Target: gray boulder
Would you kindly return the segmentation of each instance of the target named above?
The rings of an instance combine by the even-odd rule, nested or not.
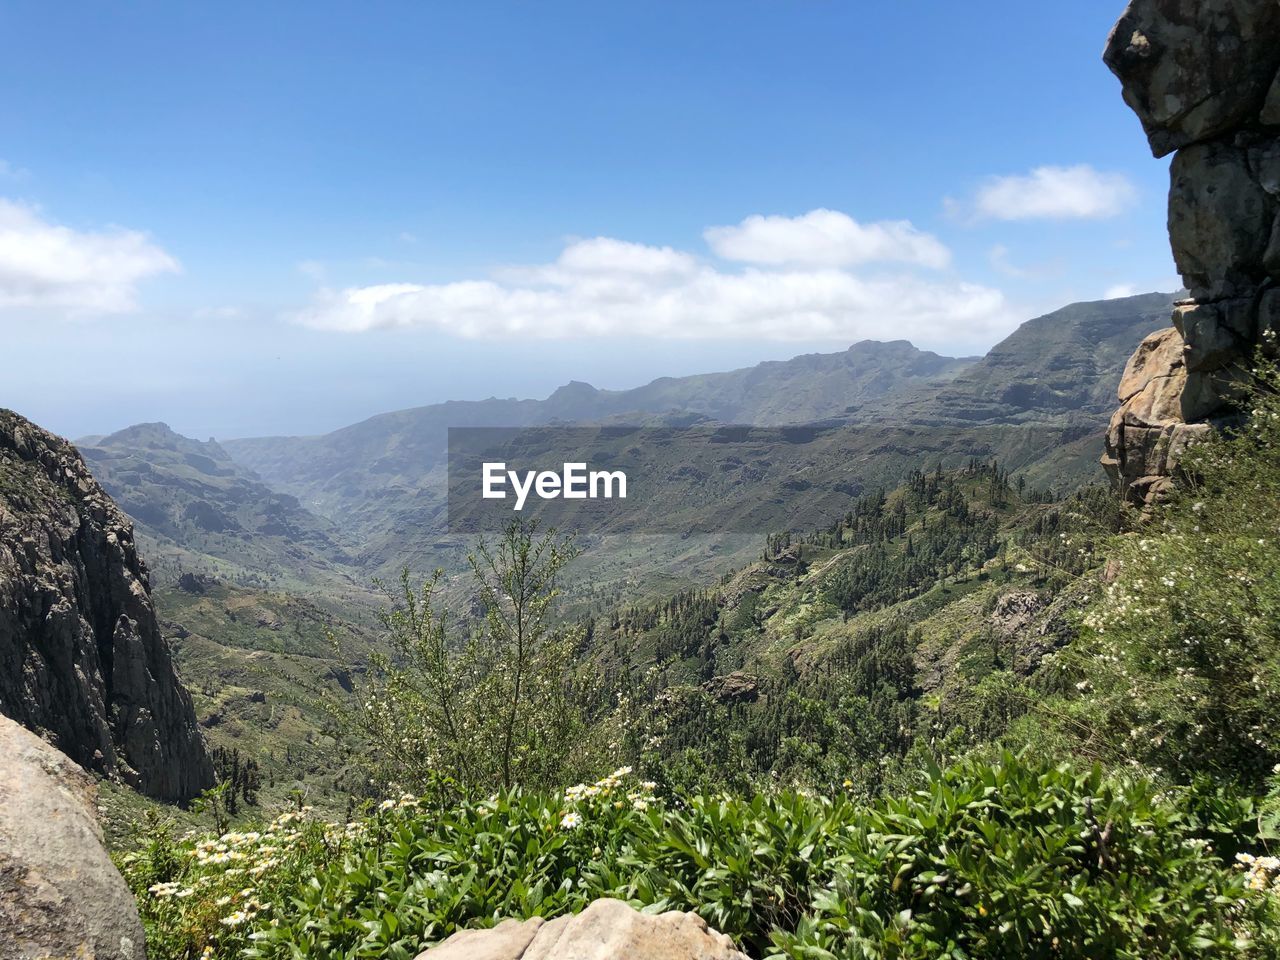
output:
[[[132,895],[104,849],[95,814],[96,787],[93,779],[69,758],[11,720],[0,715],[0,958],[17,960],[145,960],[144,934]]]
[[[580,914],[547,921],[537,917],[526,921],[506,920],[491,928],[461,931],[419,955],[418,960],[622,960],[747,960],[746,956],[737,950],[730,938],[709,928],[704,920],[695,914],[673,911],[656,915],[640,913],[621,900],[603,899],[594,901]]]

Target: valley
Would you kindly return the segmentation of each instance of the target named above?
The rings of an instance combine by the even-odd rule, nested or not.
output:
[[[750,455],[769,468],[734,500],[681,457],[645,447],[638,462],[644,474],[662,478],[662,501],[635,514],[625,532],[589,531],[578,537],[579,555],[568,568],[561,605],[565,623],[592,623],[582,663],[608,686],[619,682],[619,670],[648,672],[645,699],[746,670],[764,678],[802,676],[869,629],[891,622],[909,625],[916,651],[930,651],[929,623],[942,622],[966,635],[986,630],[984,606],[1017,588],[1035,593],[1044,572],[1019,573],[1010,546],[1081,487],[1100,481],[1099,439],[1124,359],[1166,314],[1170,296],[1153,295],[1072,307],[1029,322],[982,358],[950,360],[900,344],[860,343],[845,351],[610,393],[573,383],[541,401],[454,403],[388,414],[323,437],[198,442],[159,424],[146,424],[82,442],[80,451],[103,485],[132,517],[152,570],[157,610],[208,741],[256,761],[269,779],[269,797],[300,788],[321,796],[345,783],[345,772],[326,769],[332,745],[324,697],[344,697],[379,646],[378,614],[391,602],[374,581],[394,582],[405,567],[415,580],[443,567],[445,597],[461,612],[473,604],[465,562],[476,538],[447,532],[444,463],[446,426],[576,424],[707,425],[749,422],[770,426],[814,424],[803,444],[773,440]],[[838,610],[822,582],[869,550],[881,566],[904,542],[820,545],[803,541],[878,495],[902,498],[901,484],[923,468],[951,477],[992,462],[1013,483],[1046,501],[996,509],[998,535],[979,552],[917,576],[920,589],[871,609]],[[746,598],[689,627],[699,639],[692,650],[674,649],[649,628],[636,635],[606,625],[651,605],[735,595]],[[921,658],[918,670],[935,688],[946,680],[939,664],[964,659],[952,643]],[[766,535],[797,537],[796,550],[760,562]],[[973,509],[993,509],[980,496]]]
[[[412,4],[15,6],[5,9],[0,187],[0,813],[0,959],[33,960],[1276,960],[1280,945],[1280,5],[1272,0],[1130,0],[1123,12],[1051,5],[757,4]]]

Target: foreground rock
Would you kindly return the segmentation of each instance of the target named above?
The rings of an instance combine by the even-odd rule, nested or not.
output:
[[[594,901],[581,914],[544,921],[541,917],[525,921],[507,920],[490,929],[461,931],[419,955],[418,960],[623,960],[748,960],[735,948],[730,938],[713,930],[696,914],[673,911],[657,915],[642,914],[620,900],[602,899]]]
[[[189,799],[213,783],[213,768],[196,725],[190,697],[179,683],[150,599],[147,572],[134,545],[132,524],[97,483],[72,445],[11,412],[0,408],[0,712],[42,735],[84,768],[117,778],[153,797],[173,802]]]
[[[0,716],[0,957],[10,960],[137,960],[145,959],[144,936],[132,895],[106,853],[94,813],[96,787],[91,777],[63,754],[7,718]]]
[[[1190,297],[1174,306],[1173,327],[1149,338],[1133,356],[1120,387],[1119,408],[1111,420],[1103,464],[1134,503],[1149,503],[1165,492],[1188,445],[1231,416],[1258,347],[1280,354],[1280,95],[1280,2],[1265,0],[1133,0],[1109,37],[1103,59],[1121,81],[1124,98],[1140,118],[1155,156],[1177,152],[1172,162],[1168,214],[1171,250]]]

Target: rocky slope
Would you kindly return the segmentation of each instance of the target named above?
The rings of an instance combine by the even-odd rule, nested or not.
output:
[[[1103,422],[1115,407],[1115,388],[1125,364],[1134,347],[1167,319],[1175,297],[1165,293],[1153,293],[1125,298],[1074,304],[1026,322],[982,358],[947,382],[917,389],[907,396],[894,398],[891,406],[871,405],[864,409],[862,417],[895,418],[914,423],[962,425],[968,423],[1043,423],[1072,415]]]
[[[179,682],[158,626],[149,592],[148,573],[135,548],[132,525],[94,479],[73,446],[10,411],[0,409],[0,711],[45,737],[83,767],[124,781],[157,799],[183,801],[212,784],[214,771],[195,723],[190,697]]]
[[[137,535],[159,584],[175,583],[183,572],[211,575],[257,587],[319,581],[330,587],[352,582],[350,549],[335,525],[302,508],[294,497],[271,490],[212,440],[204,442],[181,436],[162,423],[139,424],[108,436],[79,441],[78,448],[96,478],[135,523]]]
[[[1135,503],[1148,502],[1166,490],[1185,446],[1236,412],[1233,405],[1259,345],[1276,355],[1280,330],[1280,5],[1272,0],[1133,0],[1109,37],[1103,59],[1121,81],[1124,98],[1139,117],[1156,157],[1173,154],[1169,200],[1169,231],[1174,258],[1190,295],[1173,308],[1173,327],[1148,337],[1131,359],[1118,393],[1121,406],[1112,417],[1103,464]]]

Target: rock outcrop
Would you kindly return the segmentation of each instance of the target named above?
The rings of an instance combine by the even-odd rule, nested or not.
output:
[[[1120,406],[1111,420],[1103,464],[1134,503],[1149,503],[1166,491],[1186,446],[1235,414],[1235,403],[1259,346],[1276,353],[1280,324],[1280,3],[1275,0],[1133,0],[1112,31],[1103,57],[1121,82],[1124,98],[1140,119],[1156,157],[1172,154],[1168,215],[1171,250],[1190,296],[1174,305],[1173,327],[1149,336],[1130,360],[1119,389]]]
[[[418,960],[620,960],[748,960],[736,949],[729,937],[710,929],[697,914],[672,911],[657,915],[642,914],[621,900],[599,899],[575,916],[564,916],[548,921],[536,917],[527,921],[507,920],[492,928],[461,931],[419,955]]]
[[[191,699],[179,683],[168,649],[160,633],[149,592],[147,571],[134,546],[132,525],[93,478],[74,447],[10,411],[0,409],[0,712],[42,735],[84,768],[116,778],[160,800],[185,801],[213,783],[212,764],[196,725]]]
[[[144,934],[133,897],[103,847],[94,809],[96,789],[93,779],[66,756],[4,716],[0,718],[0,956],[10,960],[145,960]]]
[[[740,671],[735,671],[729,674],[713,677],[702,684],[702,689],[719,703],[727,704],[756,702],[760,697],[759,680],[757,676]]]

